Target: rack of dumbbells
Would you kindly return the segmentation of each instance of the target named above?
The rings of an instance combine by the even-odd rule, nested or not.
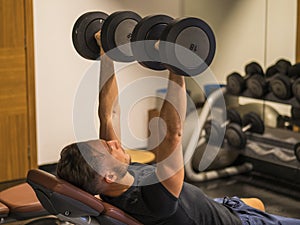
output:
[[[234,123],[227,125],[226,133],[226,137],[228,145],[241,150],[241,160],[250,161],[254,167],[254,171],[267,175],[274,178],[289,181],[291,184],[300,185],[300,133],[278,127],[265,127],[264,122],[260,117],[253,112],[250,112],[243,117],[242,124]],[[280,59],[273,65],[267,68],[265,72],[257,62],[251,62],[245,66],[245,76],[235,72],[228,75],[226,88],[228,96],[240,97],[244,97],[261,100],[265,102],[279,103],[291,106],[291,117],[284,117],[285,121],[299,128],[300,120],[300,63],[292,64],[288,61],[284,59]]]

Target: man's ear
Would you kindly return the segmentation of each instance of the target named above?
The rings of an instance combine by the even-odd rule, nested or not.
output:
[[[117,175],[113,172],[109,172],[109,171],[105,174],[104,178],[105,180],[108,184],[113,183],[117,180]]]

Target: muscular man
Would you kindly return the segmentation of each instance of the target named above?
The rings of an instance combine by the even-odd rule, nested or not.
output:
[[[300,220],[291,220],[287,222],[284,220],[280,223],[277,217],[267,214],[262,210],[258,210],[245,204],[257,203],[263,209],[262,203],[255,199],[242,199],[236,198],[212,199],[208,197],[198,188],[184,181],[184,167],[181,143],[182,143],[182,132],[186,109],[186,94],[184,77],[169,72],[168,90],[160,114],[160,133],[162,140],[155,150],[157,154],[155,166],[135,163],[130,163],[130,157],[123,149],[121,144],[119,120],[118,91],[117,83],[113,68],[113,63],[101,49],[101,57],[100,88],[99,101],[100,139],[77,143],[66,146],[62,151],[57,170],[57,175],[62,178],[94,195],[99,194],[102,199],[121,209],[132,216],[143,224],[151,224],[190,225],[194,224],[208,225],[277,224],[300,224]],[[100,46],[100,32],[95,35]]]

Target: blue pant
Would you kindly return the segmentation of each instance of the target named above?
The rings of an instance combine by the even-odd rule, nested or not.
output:
[[[218,198],[214,199],[215,201],[220,203],[231,209],[237,213],[241,220],[243,225],[300,225],[300,219],[289,218],[275,215],[264,212],[254,208],[247,205],[237,197],[234,197],[230,198],[226,197],[224,198]]]

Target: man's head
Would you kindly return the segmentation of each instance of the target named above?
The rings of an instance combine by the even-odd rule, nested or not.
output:
[[[96,194],[103,193],[108,184],[114,183],[119,181],[124,177],[127,172],[128,166],[130,162],[130,156],[123,150],[118,141],[93,140],[91,141],[74,143],[65,147],[61,152],[61,157],[57,166],[57,175],[63,179],[84,190],[92,194]]]

